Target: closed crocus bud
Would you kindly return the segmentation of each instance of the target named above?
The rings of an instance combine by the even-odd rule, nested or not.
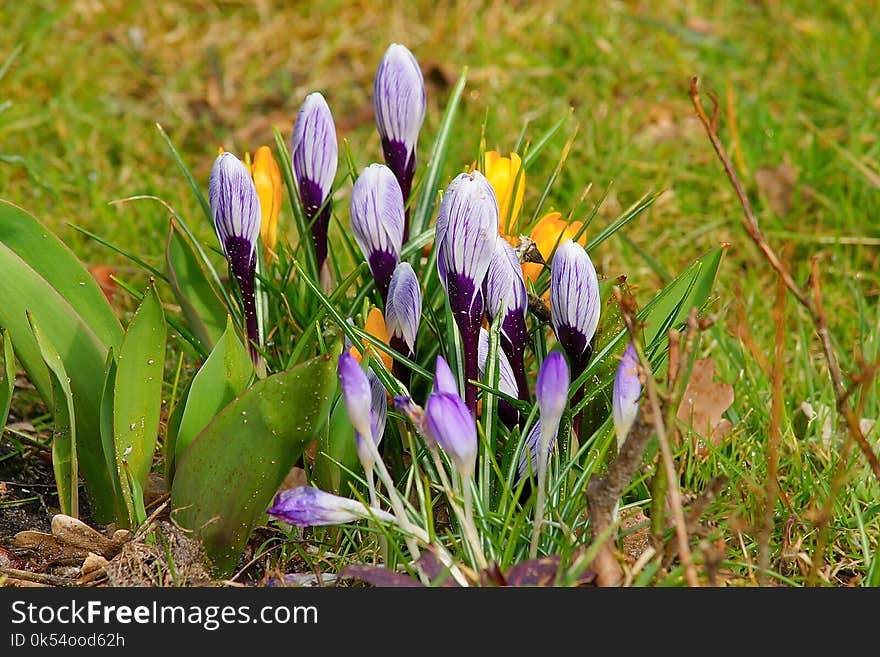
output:
[[[415,353],[415,345],[421,317],[422,307],[422,295],[416,275],[411,265],[407,262],[401,262],[395,268],[389,285],[388,296],[386,303],[385,314],[386,327],[390,335],[391,346],[401,352],[411,356]]]
[[[372,370],[367,370],[366,375],[370,386],[371,398],[370,408],[371,430],[371,437],[374,445],[378,447],[384,433],[387,417],[387,394],[385,388]],[[356,429],[355,434],[356,447],[360,461],[365,468],[374,464],[374,450],[370,450],[364,443],[364,436]]]
[[[251,172],[260,202],[261,210],[261,223],[260,234],[264,252],[264,259],[268,263],[274,252],[277,241],[277,226],[282,200],[282,183],[280,169],[268,146],[260,146],[256,151],[252,163]]]
[[[495,250],[488,269],[484,285],[486,312],[492,322],[501,315],[501,344],[516,377],[517,385],[517,398],[524,400],[529,400],[528,383],[525,372],[524,353],[528,337],[526,318],[528,299],[521,266],[513,249],[503,238],[495,238]]]
[[[569,369],[566,360],[562,353],[555,351],[547,355],[539,370],[536,385],[536,399],[539,407],[541,419],[545,429],[550,430],[555,433],[567,404],[570,381]]]
[[[476,379],[478,338],[484,307],[482,286],[495,250],[498,228],[498,210],[493,190],[484,176],[478,171],[458,175],[447,188],[438,212],[435,240],[437,251],[438,273],[447,293],[449,304],[461,336],[465,379]],[[475,417],[476,411],[476,387],[469,383],[465,383],[465,402]]]
[[[234,277],[241,291],[246,328],[252,360],[257,363],[260,357],[258,352],[259,340],[255,294],[255,251],[261,224],[261,207],[254,181],[243,163],[230,152],[222,152],[215,160],[209,179],[209,199],[215,230]]]
[[[435,393],[429,395],[425,411],[428,430],[432,437],[449,456],[461,475],[463,480],[467,481],[474,475],[478,445],[475,422],[468,408],[457,394]]]
[[[373,164],[365,168],[354,184],[351,197],[350,225],[355,238],[369,266],[383,299],[387,300],[388,290],[393,273],[400,259],[404,227],[404,207],[399,184],[389,168],[381,164]]]
[[[391,44],[383,56],[374,80],[373,106],[378,129],[382,143],[385,163],[391,168],[399,183],[405,203],[409,198],[416,164],[417,144],[420,130],[424,120],[426,105],[425,85],[420,67],[412,53],[403,45]],[[408,231],[405,227],[404,241],[408,240]]]
[[[329,199],[338,165],[338,146],[335,124],[327,102],[318,91],[307,96],[297,115],[292,136],[291,151],[293,173],[306,216],[310,225],[319,269],[323,266],[327,253],[327,235],[332,207]]]
[[[355,357],[349,352],[344,352],[339,356],[337,371],[343,398],[348,416],[356,431],[363,436],[371,436],[373,424],[371,420],[372,400],[372,392],[369,380]]]
[[[577,377],[586,366],[592,354],[592,342],[598,324],[600,311],[599,284],[597,274],[589,257],[583,247],[571,240],[568,240],[558,247],[553,258],[550,292],[551,318],[554,330],[559,342],[571,360]]]
[[[381,521],[395,523],[397,519],[392,515],[374,507],[369,507],[358,501],[329,493],[310,486],[302,486],[282,491],[276,496],[273,504],[268,510],[269,515],[279,520],[301,527],[333,525],[343,524],[359,520],[375,518]]]
[[[638,368],[638,357],[634,345],[630,342],[624,352],[617,369],[612,391],[612,415],[617,439],[618,449],[622,446],[636,418],[642,388]]]
[[[438,355],[435,364],[435,375],[433,381],[433,392],[440,393],[458,394],[459,389],[455,376],[452,371],[447,362],[442,356]]]

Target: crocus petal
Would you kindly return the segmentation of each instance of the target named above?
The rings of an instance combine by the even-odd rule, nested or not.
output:
[[[515,232],[519,215],[523,201],[525,189],[525,173],[522,169],[521,159],[517,153],[511,152],[508,157],[503,157],[496,151],[487,151],[484,156],[485,168],[485,175],[495,191],[498,202],[500,223],[505,234],[510,234]]]
[[[498,228],[498,209],[494,192],[483,174],[478,171],[460,174],[449,184],[440,205],[435,232],[435,241],[438,252],[438,270],[441,274],[441,281],[448,290],[448,280],[452,275],[473,281],[475,291],[481,287],[494,252]]]
[[[416,275],[411,265],[407,262],[400,262],[395,269],[390,282],[385,312],[386,325],[390,334],[395,337],[402,338],[411,352],[415,352],[415,343],[418,332],[422,309],[422,295]]]
[[[569,368],[564,356],[561,352],[555,351],[547,355],[539,369],[536,386],[536,399],[539,406],[541,420],[545,427],[557,427],[567,404],[570,381]]]
[[[384,296],[386,295],[392,274],[399,261],[404,229],[404,204],[399,183],[390,169],[384,165],[375,163],[365,168],[355,183],[352,191],[350,211],[350,225],[355,238]]]
[[[238,258],[249,260],[253,256],[261,225],[261,208],[259,198],[252,178],[244,164],[230,152],[223,152],[215,160],[209,179],[209,198],[214,225],[221,245],[227,258],[231,260]]]
[[[537,461],[542,429],[541,421],[539,418],[532,427],[526,438],[524,448],[520,456],[518,464],[518,473],[517,484],[524,477],[537,473]],[[556,433],[554,433],[549,444],[547,459],[551,453],[556,443]]]
[[[372,399],[372,392],[368,378],[355,357],[349,352],[343,352],[339,358],[337,371],[343,398],[349,418],[356,431],[363,435],[372,435],[371,413]]]
[[[477,435],[474,420],[468,408],[457,394],[435,393],[429,395],[425,410],[428,428],[433,438],[449,456],[465,481],[474,474],[477,452]]]
[[[435,365],[435,374],[433,382],[433,391],[437,393],[441,393],[458,394],[458,384],[454,375],[446,360],[438,354]]]
[[[498,381],[498,389],[502,392],[514,398],[518,396],[518,388],[516,378],[507,356],[501,348],[497,349],[498,359],[499,376]],[[489,349],[489,340],[490,336],[487,330],[481,328],[480,333],[478,347],[478,365],[481,379],[485,379],[485,373],[488,359]],[[489,385],[488,380],[485,384]]]
[[[251,172],[258,195],[262,212],[260,236],[265,249],[274,251],[277,239],[277,225],[282,199],[282,185],[280,169],[268,146],[261,146],[255,151]]]
[[[598,276],[588,255],[583,247],[570,239],[558,247],[553,258],[550,291],[551,319],[557,338],[571,358],[580,359],[587,350],[595,334],[599,319],[600,307]]]
[[[521,266],[513,249],[505,239],[495,238],[495,250],[488,269],[484,285],[484,290],[487,314],[493,319],[500,314],[503,318],[501,330],[511,345],[519,349],[525,345],[527,338],[527,328],[525,322],[528,305],[528,298]]]
[[[302,196],[305,188],[309,187],[302,200],[308,214],[311,218],[331,192],[338,165],[338,145],[334,120],[326,101],[321,93],[313,92],[307,96],[297,115],[294,127],[291,145],[292,165],[295,180]]]
[[[612,415],[619,449],[622,446],[636,417],[642,389],[638,369],[638,357],[634,345],[630,342],[624,352],[617,369],[612,391]]]
[[[394,43],[388,47],[379,65],[374,80],[373,105],[378,130],[383,143],[387,163],[400,178],[411,178],[415,165],[415,152],[426,109],[426,94],[423,76],[419,65],[413,54],[404,45]],[[406,196],[410,193],[407,185]]]
[[[282,521],[303,527],[309,526],[336,525],[373,517],[386,522],[395,522],[394,516],[382,510],[366,506],[361,502],[329,493],[310,486],[302,486],[282,491],[276,496],[273,504],[268,510],[268,514]]]

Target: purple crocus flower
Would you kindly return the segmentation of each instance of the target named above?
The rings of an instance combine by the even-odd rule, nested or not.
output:
[[[259,359],[259,341],[255,297],[256,245],[260,235],[261,215],[260,203],[253,180],[243,163],[231,153],[223,152],[216,158],[211,171],[209,183],[209,197],[214,226],[231,271],[240,289],[250,354],[255,365]]]
[[[416,165],[416,153],[419,134],[424,119],[426,107],[426,94],[423,76],[419,65],[412,53],[403,45],[391,44],[383,56],[374,79],[373,106],[378,129],[382,143],[385,162],[394,173],[399,183],[405,204],[409,198]],[[408,213],[404,228],[404,243],[408,238]]]
[[[461,336],[465,379],[465,402],[474,417],[476,413],[476,387],[466,380],[477,378],[477,362],[478,338],[484,307],[482,288],[495,248],[495,242],[498,231],[498,207],[492,187],[479,171],[459,174],[447,188],[439,209],[435,236],[438,272],[447,294],[449,304]]]
[[[407,262],[401,262],[396,266],[390,281],[384,316],[387,330],[390,337],[389,342],[391,347],[411,358],[415,355],[415,345],[421,317],[422,307],[422,295],[416,275],[411,265]]]
[[[459,394],[459,388],[454,374],[449,366],[447,361],[440,355],[438,355],[435,362],[435,375],[433,381],[433,392],[440,393]]]
[[[372,409],[372,400],[373,394],[369,380],[355,357],[350,352],[346,351],[339,356],[337,371],[342,394],[348,416],[355,430],[363,436],[368,436],[373,434]]]
[[[478,445],[475,422],[468,408],[457,394],[433,392],[429,395],[425,410],[428,431],[432,437],[449,456],[465,481],[474,475]]]
[[[301,486],[282,491],[276,495],[273,505],[268,509],[268,514],[279,520],[302,527],[328,525],[337,525],[373,517],[381,521],[395,523],[396,519],[393,515],[374,507],[369,507],[358,501],[329,493],[310,486]]]
[[[526,318],[528,299],[521,266],[513,249],[504,238],[497,237],[495,243],[495,251],[490,263],[484,285],[487,314],[492,322],[497,316],[501,315],[501,345],[516,377],[518,399],[529,400],[528,383],[525,372],[524,353],[528,337]]]
[[[371,396],[370,407],[371,437],[374,445],[378,447],[384,434],[387,418],[387,395],[384,386],[373,371],[370,369],[365,373],[369,383]],[[364,442],[364,436],[356,428],[355,433],[356,448],[360,460],[366,470],[367,464],[372,465],[374,461],[373,452]]]
[[[369,266],[384,302],[387,299],[392,275],[400,259],[404,227],[404,207],[399,184],[391,170],[383,164],[374,163],[364,169],[353,186],[350,211],[350,225],[355,238]]]
[[[504,351],[498,350],[498,389],[510,397],[517,398],[518,392],[518,383],[511,365]],[[489,351],[490,334],[486,329],[481,327],[478,348],[478,367],[480,378],[489,386],[490,382],[485,380]],[[499,402],[499,413],[506,426],[512,428],[518,419],[518,412],[507,400],[502,398]]]
[[[618,449],[622,446],[636,418],[642,388],[638,368],[638,357],[633,343],[631,341],[626,348],[617,369],[612,391],[612,415],[617,439]]]
[[[569,239],[558,247],[553,257],[550,293],[551,316],[553,327],[559,342],[571,360],[578,375],[588,362],[592,353],[591,343],[598,325],[600,306],[598,277],[589,256],[581,245]]]
[[[292,136],[291,151],[293,173],[305,213],[310,225],[319,270],[323,267],[327,254],[327,235],[332,207],[329,199],[338,165],[338,147],[335,124],[327,102],[319,92],[313,92],[307,96],[297,115]]]

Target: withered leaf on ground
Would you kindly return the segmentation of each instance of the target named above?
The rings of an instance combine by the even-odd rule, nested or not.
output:
[[[734,400],[733,385],[714,381],[714,361],[710,358],[695,360],[695,362],[677,413],[677,418],[693,431],[698,447],[698,452],[701,456],[708,454],[704,443],[699,442],[701,438],[718,447],[733,425],[723,417],[723,413],[730,407]]]

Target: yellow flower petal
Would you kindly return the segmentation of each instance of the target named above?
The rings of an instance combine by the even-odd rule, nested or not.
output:
[[[268,146],[261,146],[256,150],[252,164],[252,174],[260,202],[262,215],[261,224],[261,236],[264,249],[264,256],[267,262],[274,251],[277,240],[277,225],[282,199],[282,186],[280,169]]]
[[[519,215],[522,207],[525,189],[525,173],[522,169],[522,161],[517,153],[511,152],[508,157],[503,157],[496,151],[486,151],[485,156],[485,169],[484,174],[495,192],[499,210],[499,232],[504,235],[512,235],[516,233]]]
[[[558,245],[569,239],[573,239],[584,223],[580,221],[573,221],[569,223],[563,220],[560,212],[550,212],[537,222],[532,230],[530,236],[547,264],[551,262],[553,252]],[[535,263],[523,263],[524,276],[535,282],[543,269],[542,265]],[[586,243],[586,232],[577,240],[583,247]]]

